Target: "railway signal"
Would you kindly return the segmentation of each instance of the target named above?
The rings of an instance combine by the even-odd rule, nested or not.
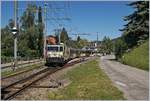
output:
[[[16,27],[13,27],[11,31],[12,31],[13,35],[16,36],[18,31]]]

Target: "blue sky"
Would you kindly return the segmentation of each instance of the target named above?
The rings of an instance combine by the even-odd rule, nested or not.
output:
[[[53,34],[54,32],[53,30],[57,28],[60,28],[60,24],[66,28],[69,34],[69,36],[73,38],[74,39],[77,37],[73,35],[70,34],[75,33],[73,34],[82,33],[92,33],[89,35],[84,35],[86,36],[81,35],[81,38],[85,38],[89,40],[96,40],[96,34],[98,31],[99,35],[99,40],[102,40],[104,36],[108,36],[112,39],[113,38],[119,37],[121,35],[121,31],[120,33],[119,29],[122,29],[124,24],[127,22],[123,21],[123,17],[128,15],[132,13],[134,9],[133,8],[126,5],[127,4],[131,2],[125,1],[85,1],[57,2],[47,1],[48,3],[48,19],[49,17],[56,18],[63,18],[67,17],[71,18],[71,21],[62,21],[48,20],[47,23],[47,33],[49,34]],[[11,1],[3,1],[1,4],[1,20],[1,27],[4,27],[7,23],[8,25],[8,20],[14,16],[13,13],[14,9],[13,2]],[[17,12],[20,17],[24,11],[24,8],[26,8],[28,3],[31,3],[39,5],[43,7],[44,7],[44,2],[39,2],[31,1],[33,2],[25,1],[19,1],[19,4],[18,2],[19,7],[17,8],[23,8]],[[64,8],[60,10],[54,10],[55,7]]]

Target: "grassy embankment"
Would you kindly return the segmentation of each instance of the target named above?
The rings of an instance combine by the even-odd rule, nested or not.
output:
[[[144,70],[149,70],[149,42],[148,41],[138,47],[134,48],[133,50],[128,53],[125,53],[122,58],[121,61],[125,64],[133,66]]]
[[[63,88],[59,89],[56,91],[50,91],[48,95],[49,99],[59,99],[72,100],[79,99],[77,100],[86,99],[95,100],[95,99],[99,100],[99,99],[103,100],[104,99],[109,100],[107,99],[112,100],[116,99],[116,100],[120,99],[124,99],[123,97],[123,93],[120,91],[115,87],[113,85],[109,78],[107,76],[99,67],[98,61],[94,60],[91,61],[80,65],[68,72],[66,73],[68,74],[64,75],[64,78],[69,78],[70,81],[71,79],[71,83],[67,86]]]
[[[14,72],[13,70],[1,71],[1,76],[4,77],[17,74],[18,73],[23,71],[30,70],[37,68],[40,68],[41,66],[41,64],[33,64],[33,65],[22,67],[24,68],[17,68]]]

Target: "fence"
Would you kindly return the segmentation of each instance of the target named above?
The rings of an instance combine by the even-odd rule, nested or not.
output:
[[[17,62],[17,67],[21,67],[27,65],[29,65],[40,62],[43,62],[43,59],[41,57],[40,59],[36,59],[30,60],[29,59],[25,61],[22,60]],[[10,68],[14,66],[12,61],[11,63],[1,64],[1,69],[3,69]]]
[[[2,55],[1,60],[1,64],[4,64],[14,62],[14,57],[3,57]],[[28,61],[37,59],[41,59],[38,57],[17,57],[17,61]]]

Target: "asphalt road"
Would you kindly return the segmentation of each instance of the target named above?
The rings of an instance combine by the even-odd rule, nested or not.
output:
[[[129,100],[148,100],[149,98],[149,72],[135,68],[135,67],[128,66],[120,63],[113,60],[114,58],[114,56],[112,55],[108,56],[104,56],[100,58],[100,66],[109,77],[117,88],[121,90],[124,94],[124,97]]]

